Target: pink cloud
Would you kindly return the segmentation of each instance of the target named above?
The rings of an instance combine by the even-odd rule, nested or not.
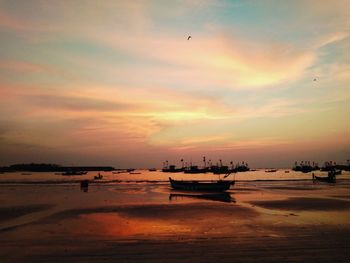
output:
[[[23,61],[7,60],[9,61],[0,61],[0,69],[4,70],[8,70],[13,71],[24,73],[40,73],[47,72],[51,71],[50,67],[32,63]]]

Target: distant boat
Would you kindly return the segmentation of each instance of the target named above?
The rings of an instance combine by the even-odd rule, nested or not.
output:
[[[267,173],[272,173],[277,172],[277,169],[269,169],[264,171]]]
[[[62,175],[67,176],[82,175],[84,175],[88,173],[85,171],[67,171],[63,173],[62,174]]]
[[[299,165],[296,161],[293,168],[291,169],[298,172],[307,173],[317,170],[321,169],[319,168],[317,163],[308,161],[301,161]]]
[[[233,172],[245,172],[250,171],[250,169],[248,165],[248,163],[243,162],[238,164],[230,171]],[[232,163],[233,165],[233,162]]]
[[[336,181],[336,172],[334,171],[330,171],[329,170],[328,175],[327,177],[314,176],[316,175],[312,174],[313,181],[319,181],[331,183],[335,183]]]
[[[169,180],[172,188],[178,190],[184,190],[205,191],[225,191],[230,189],[230,186],[235,184],[235,181],[228,181],[220,180],[211,182],[195,181],[187,181],[173,180],[173,179],[169,177]]]
[[[184,168],[176,168],[176,166],[174,165],[170,165],[165,167],[162,169],[162,172],[167,172],[174,173],[183,172],[184,170]]]
[[[99,180],[103,179],[103,174],[102,176],[99,172],[97,176],[94,176],[94,180]]]
[[[189,174],[193,174],[206,173],[208,170],[205,168],[198,168],[198,166],[189,166],[191,167],[187,167],[184,171],[184,173]]]
[[[150,168],[149,171],[157,171],[157,169],[155,168]]]
[[[229,167],[227,166],[222,166],[214,165],[210,167],[210,172],[212,172],[214,174],[225,174],[229,173]]]
[[[125,170],[120,170],[122,171],[114,171],[111,173],[116,174],[126,173],[129,171]],[[132,171],[133,171],[133,170],[132,169]]]
[[[141,172],[129,172],[129,174],[141,174]]]

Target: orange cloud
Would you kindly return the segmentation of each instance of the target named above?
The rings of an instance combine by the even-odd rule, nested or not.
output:
[[[25,22],[21,21],[17,18],[1,10],[0,11],[0,27],[5,28],[21,31],[29,29]]]
[[[4,70],[8,70],[17,72],[26,73],[38,73],[49,72],[51,71],[49,67],[32,63],[21,61],[7,60],[9,61],[0,61],[0,69]]]

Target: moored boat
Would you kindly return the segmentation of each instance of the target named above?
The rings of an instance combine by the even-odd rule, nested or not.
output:
[[[207,171],[207,169],[205,168],[198,168],[198,166],[189,166],[191,167],[186,167],[188,168],[184,169],[184,173],[187,174],[191,174],[206,173]]]
[[[94,176],[94,180],[99,180],[103,179],[103,175],[99,173],[98,174],[97,176]]]
[[[63,173],[62,174],[62,175],[67,176],[82,175],[84,175],[88,173],[85,171],[67,171]]]
[[[326,177],[314,176],[316,175],[312,174],[313,181],[317,180],[318,181],[326,182],[331,183],[335,183],[336,181],[336,175],[335,177],[336,173],[334,171],[330,171],[329,173],[328,171],[328,176]]]
[[[174,165],[169,165],[165,166],[162,170],[162,172],[176,173],[183,172],[184,170],[184,168],[176,168],[176,166]]]
[[[235,185],[235,181],[229,180],[223,180],[204,182],[206,181],[189,181],[173,180],[173,179],[169,177],[169,180],[172,188],[178,190],[184,190],[205,191],[225,191],[230,189],[231,185]]]

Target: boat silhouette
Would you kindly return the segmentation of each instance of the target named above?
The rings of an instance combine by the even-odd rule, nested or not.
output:
[[[317,181],[319,181],[331,183],[335,183],[336,181],[336,175],[339,174],[341,174],[337,171],[333,170],[328,172],[328,176],[326,177],[315,176],[313,172],[312,177],[312,178],[314,182]]]
[[[187,198],[198,199],[214,201],[230,203],[232,202],[234,203],[236,202],[234,198],[232,198],[230,194],[226,192],[222,192],[224,193],[218,193],[194,194],[185,194],[181,193],[177,194],[171,193],[169,196],[169,200],[175,200],[178,198]]]
[[[229,180],[208,181],[187,181],[173,180],[173,179],[169,177],[169,180],[172,188],[177,190],[196,191],[225,191],[230,189],[231,185],[235,185],[235,181]]]

